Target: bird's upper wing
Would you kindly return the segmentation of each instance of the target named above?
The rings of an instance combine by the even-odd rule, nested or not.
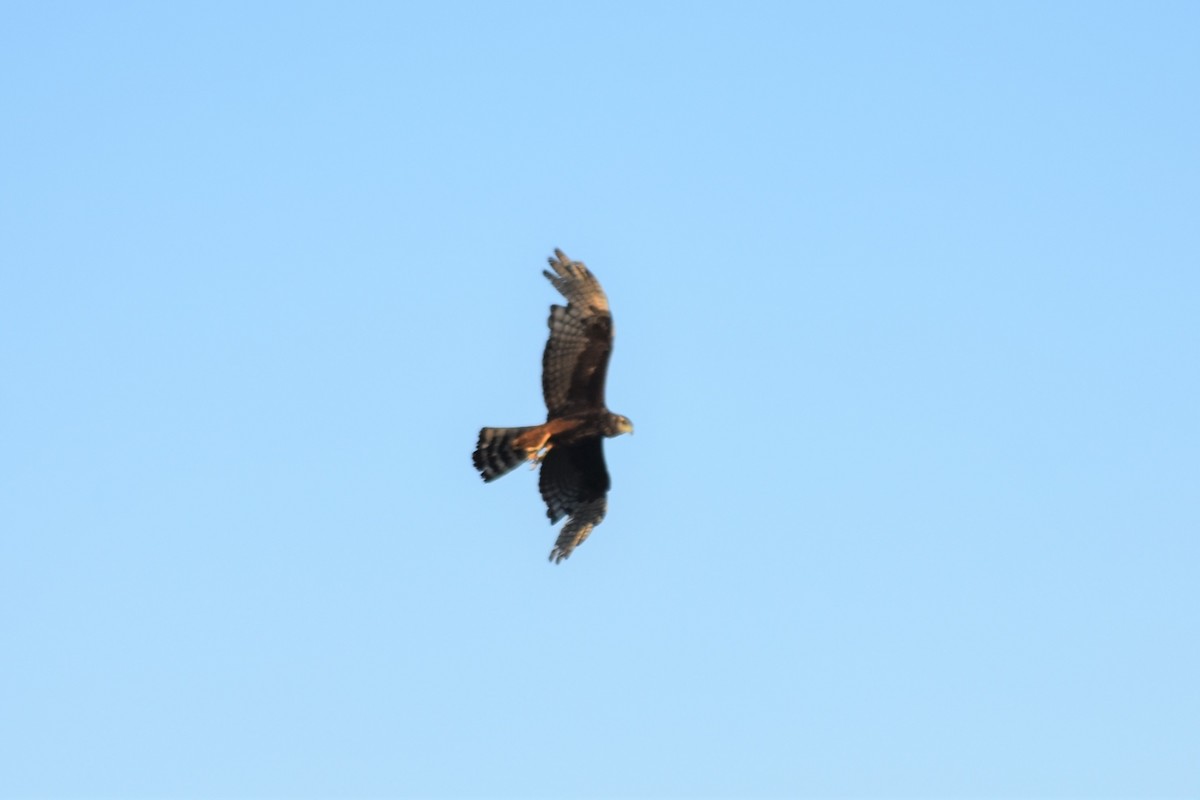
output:
[[[550,418],[585,410],[604,408],[604,389],[607,367],[613,344],[613,324],[607,298],[599,283],[582,262],[571,261],[561,250],[555,250],[555,257],[548,260],[553,272],[548,270],[543,273],[568,301],[567,307],[553,305],[548,322],[550,334],[543,356],[543,391]]]
[[[566,445],[558,445],[552,448],[543,461],[539,479],[539,488],[547,506],[547,514],[553,524],[564,516],[570,517],[562,529],[550,556],[551,560],[557,563],[569,557],[572,551],[587,538],[593,528],[603,520],[607,509],[607,497],[610,481],[603,454],[603,440],[597,437]]]

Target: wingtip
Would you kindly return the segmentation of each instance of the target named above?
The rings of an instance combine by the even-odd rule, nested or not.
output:
[[[566,278],[569,274],[572,263],[569,258],[560,248],[554,248],[554,257],[548,257],[547,262],[553,271],[559,278]]]

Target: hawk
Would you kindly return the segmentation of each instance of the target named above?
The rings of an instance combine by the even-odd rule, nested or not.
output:
[[[482,428],[472,460],[486,483],[495,480],[525,461],[540,467],[539,487],[551,525],[568,516],[548,559],[557,564],[568,558],[605,516],[610,480],[603,455],[603,438],[634,432],[630,419],[607,410],[604,394],[606,372],[613,345],[613,324],[608,302],[601,285],[582,262],[571,261],[561,250],[555,250],[555,257],[547,259],[553,271],[542,272],[568,302],[567,306],[552,305],[548,323],[551,332],[543,354],[542,388],[548,412],[546,423],[530,427]]]

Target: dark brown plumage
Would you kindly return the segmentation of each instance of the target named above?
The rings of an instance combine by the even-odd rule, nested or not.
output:
[[[628,418],[609,412],[605,404],[605,379],[613,341],[613,322],[607,298],[597,280],[582,262],[571,261],[558,249],[544,274],[568,302],[567,306],[552,305],[549,320],[550,335],[543,356],[543,392],[548,412],[546,423],[526,428],[482,428],[472,460],[486,482],[494,480],[526,461],[541,465],[539,486],[551,524],[568,517],[550,554],[550,561],[561,563],[605,517],[610,481],[603,455],[602,439],[634,430]]]

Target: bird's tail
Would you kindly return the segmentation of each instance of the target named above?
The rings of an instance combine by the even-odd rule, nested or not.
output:
[[[541,426],[530,427],[496,428],[483,428],[480,433],[477,445],[473,455],[473,464],[486,482],[494,481],[527,460],[529,450],[518,442],[519,437]]]

